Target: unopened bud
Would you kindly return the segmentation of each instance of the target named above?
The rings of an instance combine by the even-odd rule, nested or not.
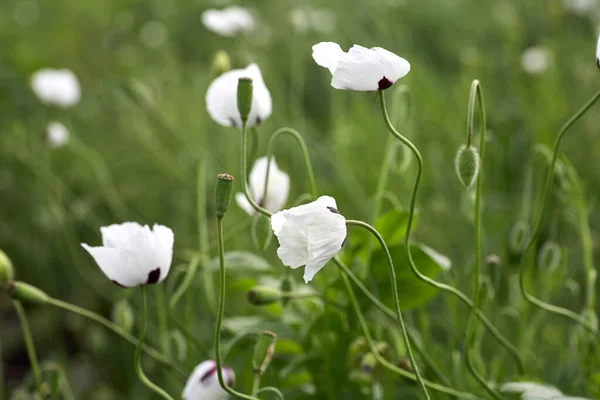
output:
[[[14,270],[11,262],[7,255],[0,249],[0,287],[4,287],[8,285],[10,281],[14,279]]]
[[[237,100],[238,110],[240,114],[242,122],[245,123],[247,120],[251,111],[252,106],[253,90],[253,84],[251,78],[240,78],[238,82],[237,93]]]
[[[530,236],[530,231],[528,225],[522,220],[516,221],[511,230],[509,236],[508,245],[510,252],[516,255],[522,254],[526,247]]]
[[[373,372],[374,369],[377,364],[377,360],[375,356],[372,352],[369,352],[362,357],[361,362],[361,369],[365,372],[369,373]]]
[[[456,155],[455,164],[456,172],[462,184],[467,188],[471,187],[475,181],[478,175],[480,162],[478,153],[476,148],[472,146],[467,147],[465,146],[461,146]]]
[[[220,75],[230,70],[231,68],[231,61],[228,53],[224,50],[220,50],[215,54],[212,65],[212,70],[215,77]]]
[[[561,260],[561,256],[562,252],[560,246],[554,242],[550,241],[546,241],[542,246],[539,252],[538,263],[538,267],[542,269],[547,269],[553,272],[559,265]]]
[[[112,321],[120,327],[126,332],[131,333],[133,328],[135,317],[134,319],[134,314],[128,301],[124,299],[114,304],[112,312]]]
[[[219,174],[217,177],[217,181],[215,193],[215,197],[216,213],[218,218],[224,217],[228,209],[231,202],[232,195],[233,189],[233,183],[234,177],[230,175],[226,174]]]
[[[490,267],[495,267],[499,265],[501,261],[500,257],[498,255],[494,254],[491,254],[486,257],[485,261],[489,268]]]
[[[273,332],[265,330],[261,332],[255,345],[253,359],[253,368],[254,372],[260,375],[264,374],[270,363],[275,350],[275,346],[277,339],[277,335]]]
[[[248,300],[251,304],[259,306],[272,304],[282,300],[282,292],[275,288],[267,286],[254,286],[248,293]]]
[[[284,295],[282,299],[282,303],[285,307],[290,300],[289,296],[285,296],[285,294],[291,293],[294,289],[294,281],[290,275],[289,274],[283,277],[280,285],[280,289],[282,293]]]
[[[23,282],[11,281],[8,285],[8,293],[13,299],[18,300],[24,303],[35,304],[45,304],[48,299],[48,295],[44,292],[36,287]]]

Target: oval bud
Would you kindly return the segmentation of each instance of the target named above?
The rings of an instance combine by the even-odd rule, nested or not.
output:
[[[252,106],[253,90],[253,84],[251,78],[239,78],[237,92],[237,100],[238,110],[240,114],[242,122],[245,124],[251,111]]]
[[[133,328],[135,317],[134,319],[134,314],[128,301],[124,299],[114,304],[112,312],[112,321],[120,327],[127,332],[131,333]]]
[[[254,348],[253,361],[252,361],[254,372],[260,375],[264,374],[270,363],[275,350],[275,346],[277,339],[277,335],[273,332],[265,330],[260,333]]]
[[[228,53],[224,50],[219,50],[215,55],[213,60],[212,67],[213,76],[217,77],[231,69],[231,61]]]
[[[525,249],[530,236],[530,232],[529,227],[523,220],[516,221],[511,230],[509,236],[508,244],[509,250],[512,254],[516,255],[520,255]]]
[[[14,270],[11,262],[7,255],[0,249],[0,287],[4,287],[8,285],[10,281],[14,280]]]
[[[18,300],[24,303],[33,304],[45,304],[48,299],[48,295],[44,292],[36,287],[23,282],[11,281],[8,286],[8,293],[13,299]]]
[[[231,202],[232,195],[233,189],[233,183],[234,177],[230,175],[226,174],[219,174],[217,177],[217,181],[215,193],[215,197],[216,213],[218,218],[224,217],[228,209]]]
[[[560,264],[562,251],[559,245],[551,241],[546,241],[542,246],[539,253],[537,264],[540,269],[547,269],[553,272]]]
[[[369,352],[364,355],[361,360],[361,370],[368,373],[372,373],[374,369],[377,364],[377,361],[375,355],[371,352]]]
[[[471,187],[476,180],[479,170],[479,156],[476,148],[472,146],[467,147],[465,146],[461,146],[458,151],[456,156],[455,163],[456,172],[462,184],[467,188]]]
[[[254,286],[248,293],[248,300],[251,304],[259,306],[272,304],[282,300],[282,292],[275,288],[270,287],[266,286]]]

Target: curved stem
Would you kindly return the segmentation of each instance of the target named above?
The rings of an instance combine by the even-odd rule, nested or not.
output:
[[[180,299],[185,293],[191,284],[196,274],[197,269],[200,262],[201,255],[200,257],[199,255],[192,258],[187,269],[183,280],[181,284],[177,288],[169,301],[169,307],[171,312],[173,312],[177,304]],[[207,272],[208,278],[210,280],[210,274],[209,276]]]
[[[388,266],[389,276],[391,281],[393,298],[396,314],[396,319],[399,324],[403,337],[407,353],[411,363],[412,368],[415,373],[418,382],[426,398],[430,399],[427,389],[424,383],[411,349],[411,345],[402,315],[400,307],[397,285],[397,280],[392,258],[388,248],[383,238],[375,228],[368,224],[361,221],[347,220],[345,224],[349,225],[358,226],[366,229],[376,237],[386,256]]]
[[[270,392],[275,393],[275,394],[279,399],[283,400],[285,399],[283,393],[278,389],[274,387],[264,387],[258,390],[258,394],[265,392]]]
[[[520,287],[523,297],[530,303],[548,312],[566,317],[576,322],[595,335],[597,330],[576,313],[567,309],[547,303],[535,297],[527,291],[525,281],[528,268],[522,266],[523,260],[534,250],[539,237],[549,204],[551,187],[554,179],[554,172],[557,161],[560,148],[565,135],[569,128],[583,116],[600,97],[600,90],[598,90],[587,103],[586,103],[562,126],[555,141],[552,158],[545,180],[541,200],[541,204],[532,234],[524,252],[520,258],[518,264],[521,265],[519,278]]]
[[[145,374],[142,368],[141,363],[142,348],[145,337],[147,325],[147,302],[146,289],[145,285],[141,285],[141,291],[142,303],[140,331],[138,344],[134,356],[134,367],[137,375],[144,385],[163,398],[167,400],[174,400],[169,394],[150,380]]]
[[[246,395],[242,393],[238,392],[227,385],[224,379],[222,370],[223,364],[223,360],[221,354],[221,329],[224,311],[226,279],[225,274],[224,249],[223,230],[223,217],[217,217],[217,223],[218,249],[220,265],[220,280],[219,303],[215,333],[215,347],[218,379],[221,386],[230,395],[249,400],[260,400],[254,397]]]
[[[251,395],[253,396],[257,396],[259,392],[260,386],[261,374],[256,372],[254,373],[252,389]]]
[[[245,121],[242,125],[241,134],[241,144],[240,148],[241,154],[241,178],[243,182],[244,193],[247,199],[254,209],[264,215],[270,218],[271,213],[267,210],[256,203],[256,202],[252,197],[249,191],[248,183],[247,178],[247,153],[246,149],[247,145],[247,130]]]
[[[473,308],[473,302],[461,291],[449,285],[437,281],[428,277],[420,272],[414,263],[410,247],[412,227],[414,216],[416,202],[416,198],[422,174],[423,166],[423,160],[421,155],[417,148],[406,138],[396,131],[390,120],[386,109],[384,92],[380,90],[380,102],[382,114],[389,131],[411,150],[417,160],[418,169],[412,193],[409,211],[409,217],[406,230],[405,241],[409,264],[412,272],[422,281],[434,287],[452,294],[457,297],[470,308]],[[494,327],[481,310],[476,310],[476,314],[486,328],[498,341],[508,351],[512,354],[516,361],[520,372],[524,373],[524,364],[517,349]]]
[[[39,393],[43,395],[41,370],[39,364],[31,330],[26,313],[22,305],[19,301],[13,300],[13,304],[17,313],[20,322],[27,353],[29,360],[36,387]]]
[[[91,311],[63,301],[49,297],[46,303],[56,307],[79,315],[83,317],[94,321],[106,327],[130,343],[137,346],[139,345],[138,339],[109,320]],[[185,379],[189,376],[189,372],[183,367],[179,365],[174,361],[155,349],[145,344],[142,344],[142,348],[147,354],[158,362],[173,369],[181,378]]]

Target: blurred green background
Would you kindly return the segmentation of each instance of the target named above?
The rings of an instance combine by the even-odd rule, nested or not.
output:
[[[346,50],[354,43],[385,48],[409,60],[413,69],[402,81],[412,92],[412,117],[409,123],[397,118],[397,127],[419,147],[426,165],[418,199],[419,221],[414,238],[451,258],[454,267],[437,277],[472,294],[469,280],[473,256],[472,193],[463,188],[452,170],[456,150],[464,142],[469,88],[473,78],[481,81],[487,105],[488,133],[484,188],[484,254],[498,254],[501,271],[486,269],[494,288],[484,311],[520,350],[528,366],[528,378],[554,383],[566,393],[600,399],[599,362],[579,347],[578,332],[573,323],[530,309],[514,291],[514,272],[507,246],[509,234],[517,219],[529,225],[548,163],[533,151],[536,144],[551,146],[560,127],[596,90],[600,72],[594,60],[600,5],[579,12],[574,1],[466,0],[410,0],[250,1],[239,4],[252,10],[257,20],[256,30],[242,37],[224,38],[203,28],[200,17],[203,11],[230,3],[194,0],[5,0],[0,5],[0,247],[13,259],[18,279],[38,286],[51,295],[110,316],[114,301],[126,297],[137,310],[138,295],[111,285],[78,243],[100,244],[99,227],[128,220],[169,225],[175,232],[174,270],[182,272],[200,250],[213,259],[216,255],[213,199],[214,175],[224,172],[239,175],[239,132],[216,125],[206,113],[204,95],[214,75],[212,64],[216,51],[227,50],[236,69],[257,61],[273,99],[273,115],[260,126],[257,156],[264,155],[270,133],[285,125],[297,129],[307,142],[320,193],[335,196],[340,211],[350,219],[371,220],[374,194],[388,137],[375,94],[338,91],[329,86],[330,74],[312,61],[311,46],[321,41],[336,41]],[[245,258],[231,272],[227,296],[225,341],[248,326],[275,329],[283,344],[263,382],[282,388],[288,398],[359,399],[363,398],[418,399],[417,387],[379,368],[356,379],[360,364],[347,348],[362,334],[332,264],[311,285],[342,304],[342,312],[315,300],[299,300],[293,308],[249,306],[244,292],[258,282],[276,282],[283,268],[275,254],[276,242],[264,254],[251,242],[251,218],[234,205],[226,220],[226,251],[246,251],[265,259],[254,263]],[[27,307],[40,360],[57,362],[64,370],[76,398],[101,399],[151,398],[133,373],[133,347],[98,325],[47,306]],[[559,244],[564,252],[558,271],[540,270],[533,292],[548,300],[579,312],[584,304],[583,256],[576,198],[586,206],[594,244],[600,222],[597,210],[600,109],[594,106],[566,137],[563,151],[582,181],[582,191],[557,188],[544,237]],[[483,393],[465,369],[461,348],[468,310],[444,293],[406,312],[410,326],[421,334],[424,346],[457,388]],[[213,355],[212,340],[215,318],[206,291],[207,263],[173,313],[186,326],[185,347],[172,340],[173,356],[189,369]],[[18,320],[8,296],[0,293],[0,331],[5,399],[19,388],[32,388]],[[82,101],[66,111],[43,105],[29,88],[30,74],[43,67],[72,69],[82,84]],[[489,379],[498,383],[518,379],[513,361],[488,335],[482,335],[479,365]],[[276,149],[277,164],[291,176],[290,202],[308,191],[301,154],[293,141],[283,139]],[[407,208],[417,165],[402,149],[396,157],[387,188]],[[238,372],[237,389],[250,391],[252,341],[238,343],[226,361]],[[377,338],[391,343],[390,359],[402,362],[402,349],[388,322],[362,301]],[[72,136],[67,146],[51,150],[46,142],[45,129],[51,119],[65,123]],[[180,394],[185,383],[147,358],[146,371],[172,393]],[[332,19],[304,29],[292,23],[293,15],[317,8],[330,10]],[[182,276],[173,272],[164,286],[151,288],[151,303],[167,301]],[[524,70],[523,53],[532,47],[541,49],[546,61],[539,72]],[[149,343],[161,347],[157,323],[165,315],[152,311]],[[390,306],[389,287],[365,277]],[[198,213],[207,215],[209,237],[200,237]],[[209,182],[198,194],[199,168]],[[300,270],[291,275],[303,286]],[[169,327],[177,331],[177,321],[168,320]],[[400,103],[391,106],[399,114]]]

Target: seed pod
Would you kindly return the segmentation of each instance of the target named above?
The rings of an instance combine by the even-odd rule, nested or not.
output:
[[[14,270],[12,264],[10,260],[2,250],[0,250],[0,287],[4,287],[8,285],[10,281],[14,279]]]
[[[231,69],[231,61],[228,53],[224,50],[219,50],[215,55],[213,60],[212,67],[213,76],[217,77]]]
[[[282,292],[275,288],[270,287],[266,286],[254,286],[248,293],[248,300],[251,304],[259,306],[265,305],[269,305],[277,302],[282,299]]]
[[[36,304],[45,304],[48,299],[48,295],[41,290],[29,284],[22,282],[15,281],[11,281],[8,285],[8,292],[11,297],[16,300],[22,301],[23,303]]]
[[[252,106],[253,92],[253,82],[251,78],[240,78],[238,82],[237,95],[237,101],[238,109],[242,122],[244,123],[246,122],[251,111]]]
[[[475,181],[478,175],[480,162],[478,153],[476,148],[472,146],[467,147],[465,146],[461,146],[458,151],[456,156],[455,163],[456,172],[462,184],[467,188],[471,187]]]
[[[233,187],[233,183],[234,177],[230,175],[226,174],[219,174],[217,177],[217,181],[215,193],[215,197],[216,213],[218,218],[224,217],[228,209],[231,202]]]

